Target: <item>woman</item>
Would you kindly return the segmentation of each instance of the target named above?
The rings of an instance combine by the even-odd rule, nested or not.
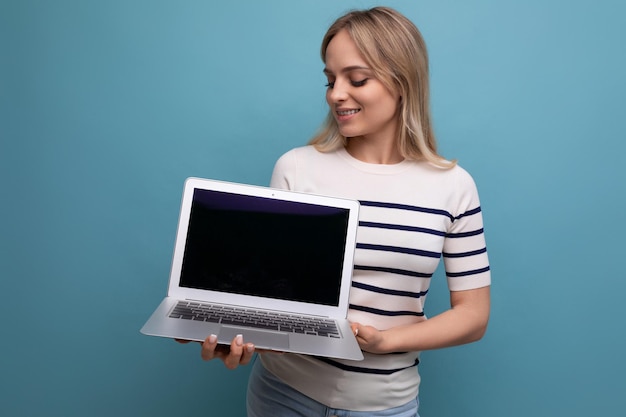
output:
[[[321,53],[328,81],[326,96],[329,114],[319,134],[306,146],[289,151],[276,162],[271,183],[273,187],[357,199],[362,203],[348,318],[366,358],[362,362],[324,359],[296,354],[261,354],[254,365],[248,387],[248,416],[295,416],[345,415],[351,410],[351,416],[417,416],[419,378],[417,370],[419,352],[473,342],[482,338],[488,323],[490,274],[478,195],[472,177],[456,164],[438,155],[429,111],[428,58],[424,42],[417,28],[404,16],[389,8],[379,7],[368,10],[350,12],[333,23],[323,39]],[[451,309],[427,320],[424,314],[424,304],[431,278],[442,256],[444,261],[450,292]],[[202,357],[207,360],[218,357],[230,368],[250,362],[255,348],[238,337],[225,351],[217,347],[214,336],[203,343]]]

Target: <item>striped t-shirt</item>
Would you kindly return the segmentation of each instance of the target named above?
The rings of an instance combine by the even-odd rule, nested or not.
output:
[[[477,190],[472,177],[459,166],[449,169],[442,169],[425,162],[405,161],[395,165],[368,164],[351,157],[345,149],[330,153],[321,153],[311,146],[290,150],[277,161],[271,181],[272,187],[359,200],[361,205],[348,319],[382,330],[425,320],[424,304],[432,276],[443,257],[449,289],[455,291],[479,288],[490,285],[490,272],[483,230],[483,222]],[[286,383],[308,396],[332,408],[366,411],[381,410],[405,404],[417,396],[420,379],[417,369],[418,351],[380,355],[365,353],[365,361],[336,360],[295,354],[260,355],[265,367]]]

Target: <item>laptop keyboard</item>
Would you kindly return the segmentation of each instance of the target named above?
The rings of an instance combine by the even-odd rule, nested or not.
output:
[[[213,305],[196,302],[179,301],[170,314],[169,318],[175,318],[211,322],[229,325],[234,325],[292,333],[297,333],[327,337],[340,338],[338,330],[333,320],[273,312],[262,311],[228,306]]]

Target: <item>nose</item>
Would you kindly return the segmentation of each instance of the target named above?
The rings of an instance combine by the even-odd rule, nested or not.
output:
[[[339,103],[345,101],[348,97],[348,89],[345,83],[340,81],[339,79],[334,82],[333,88],[329,88],[327,92],[327,99],[329,103]]]

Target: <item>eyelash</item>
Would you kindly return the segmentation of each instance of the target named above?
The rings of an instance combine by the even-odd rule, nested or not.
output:
[[[351,81],[351,85],[354,87],[360,87],[365,85],[368,80],[368,78],[365,78],[365,79],[358,81]],[[336,82],[328,82],[329,83],[325,84],[325,87],[329,88],[333,88],[335,83]]]

